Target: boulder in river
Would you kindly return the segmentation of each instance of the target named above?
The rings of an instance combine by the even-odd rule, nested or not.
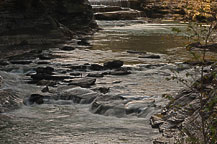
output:
[[[161,58],[160,55],[148,54],[144,55],[138,57],[140,58],[145,58],[156,59],[160,59]]]
[[[66,90],[62,90],[63,92],[56,96],[55,97],[56,100],[71,100],[75,103],[82,104],[89,104],[93,102],[96,97],[100,95],[100,94],[97,93],[91,90],[85,88],[75,87],[76,88],[71,88]]]
[[[66,51],[70,51],[75,50],[75,48],[71,46],[65,46],[59,49]]]
[[[31,105],[35,103],[38,104],[43,104],[44,102],[43,97],[45,97],[39,94],[32,94],[28,99],[24,100],[24,104],[27,105]]]
[[[104,63],[104,67],[110,69],[117,69],[122,67],[124,63],[123,61],[118,60],[115,60],[111,61]]]
[[[10,63],[15,64],[20,64],[24,65],[32,63],[32,61],[30,60],[11,60]]]
[[[112,71],[108,74],[113,75],[127,75],[132,73],[128,70],[115,70],[113,71]]]
[[[79,78],[74,80],[69,83],[69,85],[74,85],[82,87],[90,87],[90,86],[95,84],[96,80],[95,78],[91,78],[85,77],[83,78]]]
[[[54,70],[54,68],[48,66],[46,67],[39,67],[35,69],[37,70],[34,70],[38,73],[36,74],[42,73],[47,74],[51,74],[49,75],[53,74]]]
[[[104,68],[104,67],[98,64],[91,64],[90,66],[90,70],[99,71],[103,70]]]

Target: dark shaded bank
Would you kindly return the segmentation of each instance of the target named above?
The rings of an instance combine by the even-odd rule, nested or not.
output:
[[[70,40],[74,37],[81,36],[84,34],[91,34],[97,28],[97,24],[95,22],[93,18],[92,8],[87,0],[35,0],[4,0],[0,2],[0,49],[0,53],[1,59],[9,55],[15,55],[36,47],[38,49],[57,44]],[[10,51],[15,50],[12,52]]]

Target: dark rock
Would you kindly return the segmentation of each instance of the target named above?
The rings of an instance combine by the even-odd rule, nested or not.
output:
[[[15,0],[9,1],[1,1],[0,12],[2,16],[0,19],[1,22],[5,21],[1,26],[0,34],[9,37],[9,43],[18,45],[20,47],[28,46],[34,44],[42,45],[51,44],[51,45],[65,41],[73,37],[74,31],[80,31],[84,33],[91,32],[91,29],[97,27],[97,25],[93,18],[92,8],[87,0],[78,1],[76,0],[68,1],[70,0],[62,0],[61,2],[58,0],[52,0],[28,1],[22,2]],[[5,44],[6,40],[1,40],[0,43]],[[13,38],[18,35],[21,34],[17,39]],[[41,57],[41,59],[48,59],[48,57]],[[23,4],[21,3],[26,3],[22,6],[17,6]]]
[[[162,58],[158,55],[147,55],[149,54],[145,55],[139,56],[139,58],[146,58],[154,59],[158,59]]]
[[[142,55],[147,53],[145,52],[143,52],[131,50],[127,50],[127,53],[135,54],[139,54]]]
[[[32,61],[28,60],[11,60],[13,61],[9,61],[13,64],[23,64],[24,65],[32,63]]]
[[[145,117],[149,114],[147,113],[151,113],[148,111],[150,107],[154,107],[155,105],[155,100],[153,99],[144,99],[142,100],[136,100],[130,101],[126,104],[125,105],[126,111],[127,109],[127,114],[131,114],[133,113],[137,115],[135,116]],[[141,116],[142,115],[144,116]]]
[[[27,103],[23,103],[28,105],[29,104],[31,105],[35,103],[38,104],[43,104],[44,103],[43,96],[38,94],[32,94],[28,99],[28,104]]]
[[[76,43],[79,45],[89,46],[91,44],[87,41],[89,40],[83,39],[82,39]]]
[[[78,73],[74,72],[75,73],[70,73],[71,76],[77,76],[82,77],[82,73]]]
[[[26,40],[21,41],[18,45],[23,46],[28,45],[30,43]]]
[[[37,81],[36,84],[42,86],[51,86],[52,87],[56,85],[58,83],[56,81],[52,80],[39,80],[41,81]]]
[[[131,72],[126,70],[116,70],[111,72],[110,71],[110,75],[126,75],[131,74]]]
[[[88,104],[92,103],[97,96],[99,96],[99,94],[95,92],[94,92],[91,90],[83,88],[71,88],[73,89],[66,90],[62,93],[54,98],[57,100],[71,100],[75,103],[82,104]]]
[[[86,76],[89,77],[102,77],[105,76],[101,73],[90,73]]]
[[[90,70],[99,71],[103,70],[104,68],[104,67],[98,64],[91,64],[90,66]]]
[[[50,67],[37,67],[39,68],[35,68],[37,69],[35,70],[37,74],[47,74],[52,75],[54,71],[54,68]]]
[[[61,48],[61,50],[70,51],[75,50],[75,48],[71,46],[65,46]]]
[[[69,79],[72,77],[66,76],[56,75],[52,75],[44,73],[39,73],[31,76],[32,79],[37,81],[44,80],[55,80],[53,81],[60,80]]]
[[[90,111],[95,114],[99,114],[107,116],[108,116],[125,117],[127,113],[126,114],[125,102],[123,98],[121,96],[117,95],[101,95],[103,96],[98,96],[95,101],[91,104]]]
[[[74,65],[72,66],[69,67],[73,70],[80,71],[86,71],[88,69],[89,65]]]
[[[41,90],[43,93],[48,92],[49,92],[49,89],[47,85],[46,87]]]
[[[86,78],[82,78],[74,80],[68,84],[70,85],[74,85],[82,87],[90,87],[90,86],[95,84],[96,80],[95,78],[90,78],[84,77]]]
[[[9,65],[9,62],[4,60],[0,60],[0,65],[3,66]]]
[[[99,114],[107,116],[125,117],[126,115],[126,109],[125,111],[124,105],[122,101],[112,100],[114,101],[105,102],[101,103],[103,102],[94,101],[91,105],[90,111],[95,114]]]
[[[38,56],[40,60],[49,60],[53,59],[52,55],[48,55],[42,54]]]
[[[109,92],[110,88],[102,87],[97,88],[93,89],[93,91],[99,92],[105,94]]]
[[[123,61],[117,60],[113,60],[115,61],[111,61],[104,63],[104,67],[110,69],[117,69],[122,67],[124,63]]]

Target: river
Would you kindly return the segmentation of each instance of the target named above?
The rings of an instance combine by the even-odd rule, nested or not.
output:
[[[125,107],[131,104],[140,104],[140,102],[152,99],[155,104],[147,107],[144,111],[143,115],[127,115],[121,116],[110,114],[95,114],[90,111],[91,104],[77,104],[70,100],[53,100],[41,105],[36,104],[29,106],[21,104],[20,108],[8,113],[4,113],[4,115],[12,118],[10,122],[5,124],[1,129],[0,134],[0,143],[21,144],[35,143],[52,144],[132,144],[150,144],[153,139],[160,134],[157,129],[152,129],[149,123],[149,119],[152,114],[160,110],[165,104],[166,100],[162,98],[162,94],[175,94],[183,87],[175,81],[167,81],[166,78],[170,77],[174,74],[170,70],[178,69],[179,62],[175,63],[170,63],[167,58],[168,50],[179,48],[184,46],[185,42],[182,37],[174,35],[172,31],[173,27],[183,28],[186,25],[174,23],[149,23],[143,20],[125,20],[120,21],[97,21],[98,25],[103,29],[91,36],[87,36],[88,45],[79,45],[75,42],[79,40],[75,39],[66,44],[77,48],[72,51],[65,51],[58,48],[58,47],[43,51],[51,54],[56,58],[49,60],[49,64],[42,64],[39,66],[53,66],[59,74],[70,65],[82,65],[86,63],[93,63],[102,64],[107,61],[114,60],[120,60],[124,61],[124,66],[130,68],[132,73],[125,76],[107,75],[101,78],[97,78],[96,84],[91,88],[104,87],[110,87],[109,95],[118,95],[131,100]],[[26,65],[10,65],[4,68],[8,73],[4,73],[3,77],[8,80],[8,85],[11,86],[24,96],[20,100],[33,93],[41,93],[42,86],[25,84],[30,77],[24,76],[38,66],[39,59],[34,59],[33,63]],[[144,53],[159,55],[158,59],[143,58],[139,57]],[[179,72],[182,76],[186,73],[185,69]],[[57,87],[66,84],[60,82]]]

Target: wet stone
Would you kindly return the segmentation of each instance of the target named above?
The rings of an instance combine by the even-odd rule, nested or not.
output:
[[[65,90],[59,95],[55,96],[54,100],[71,100],[75,103],[82,104],[89,104],[93,102],[97,96],[101,95],[91,90],[84,88],[80,88],[76,87],[78,88],[74,88],[66,90]]]
[[[86,76],[89,77],[102,77],[105,76],[101,73],[90,73]]]
[[[91,64],[90,66],[90,70],[97,71],[105,70],[104,69],[104,67],[98,64]]]
[[[71,80],[73,81],[68,84],[70,85],[74,85],[82,87],[90,87],[90,86],[95,84],[96,80],[95,78],[91,78],[85,77],[86,78],[81,78],[73,80]]]
[[[4,60],[0,60],[0,65],[3,66],[9,65],[9,62]]]
[[[93,91],[99,92],[105,94],[109,92],[110,88],[104,87],[101,87],[93,89]]]
[[[56,81],[50,80],[41,80],[37,82],[37,85],[44,86],[54,86],[58,83]]]
[[[75,48],[71,46],[65,46],[59,49],[66,51],[70,51],[75,50]]]
[[[146,54],[146,52],[143,52],[131,50],[127,50],[127,53],[133,54],[137,54],[142,55]]]
[[[38,56],[40,60],[49,60],[53,59],[53,56],[50,54],[41,54]]]
[[[41,95],[37,94],[33,94],[25,101],[24,102],[25,105],[31,105],[35,103],[38,104],[43,104],[44,102],[43,98],[45,98]]]
[[[113,71],[108,74],[112,75],[126,75],[131,74],[131,72],[127,70],[115,70],[117,71]]]
[[[139,56],[139,58],[145,58],[156,59],[160,59],[161,58],[160,55],[147,55],[149,54],[145,55]]]
[[[82,39],[76,44],[80,45],[89,46],[91,44],[87,41],[89,40],[83,39]]]
[[[29,60],[11,60],[10,63],[13,64],[19,64],[23,65],[30,64],[33,62]]]
[[[47,74],[51,74],[49,75],[53,74],[54,70],[54,68],[50,67],[39,67],[37,68],[36,68],[35,72],[36,70],[37,74],[42,73]]]
[[[38,74],[32,75],[31,77],[32,79],[37,81],[42,80],[55,80],[53,81],[60,80],[69,79],[72,77],[66,76],[62,75],[64,76],[58,75],[52,75],[44,73],[40,73]]]
[[[104,67],[110,69],[117,69],[122,67],[124,63],[123,61],[117,60],[113,60],[115,61],[111,61],[104,63]]]
[[[78,73],[74,72],[75,73],[70,73],[71,76],[77,76],[82,77],[82,73]]]

